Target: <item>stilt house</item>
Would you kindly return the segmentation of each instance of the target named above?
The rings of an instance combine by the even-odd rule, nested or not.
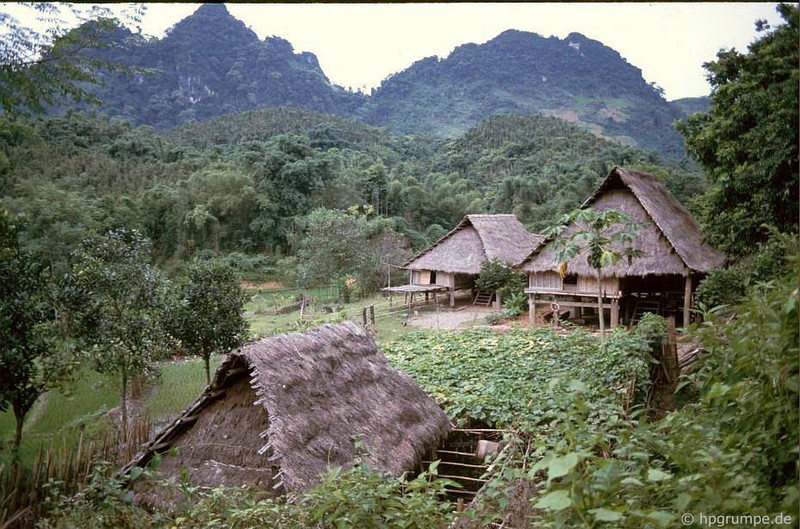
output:
[[[360,450],[371,467],[397,474],[416,469],[422,458],[450,431],[450,421],[438,405],[407,375],[394,369],[365,330],[350,322],[322,326],[309,332],[277,335],[247,345],[230,353],[218,368],[211,384],[173,423],[159,433],[122,472],[149,464],[156,453],[164,454],[156,470],[164,477],[184,475],[192,485],[212,487],[220,485],[260,487],[276,495],[307,490],[318,483],[320,475],[332,467],[349,467]],[[150,478],[132,483],[136,503],[153,506],[168,504],[173,500]]]
[[[514,265],[519,264],[530,252],[533,247],[543,240],[542,236],[530,233],[513,214],[471,214],[465,216],[455,228],[427,249],[420,253],[402,266],[409,271],[409,284],[384,290],[392,292],[402,292],[408,294],[449,292],[450,306],[454,306],[456,290],[472,288],[484,262],[496,259]]]
[[[654,175],[618,167],[610,173],[580,207],[602,211],[614,209],[630,216],[632,221],[645,224],[637,232],[633,247],[642,251],[644,255],[629,262],[625,259],[602,270],[603,307],[610,312],[611,326],[635,322],[643,312],[655,312],[663,315],[674,314],[685,326],[689,321],[693,294],[699,280],[712,270],[723,266],[724,255],[703,243],[699,225],[684,207]],[[595,271],[587,262],[585,254],[580,254],[567,263],[567,274],[562,278],[557,257],[560,247],[552,240],[547,240],[534,250],[519,267],[530,275],[528,292],[531,321],[536,322],[537,310],[570,311],[573,317],[582,318],[597,307],[598,286]],[[579,228],[570,225],[560,237],[569,238]]]

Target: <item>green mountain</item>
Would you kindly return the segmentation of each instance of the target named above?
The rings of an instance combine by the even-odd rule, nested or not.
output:
[[[681,105],[667,102],[659,89],[643,80],[640,70],[626,61],[615,50],[575,32],[563,40],[511,29],[484,44],[464,44],[446,58],[429,57],[388,78],[370,96],[345,90],[329,81],[312,53],[295,53],[290,43],[276,36],[261,40],[240,21],[231,16],[223,4],[206,4],[171,29],[164,39],[147,41],[121,30],[115,45],[100,52],[105,58],[124,61],[150,71],[150,75],[107,75],[98,95],[104,102],[103,113],[124,117],[135,123],[162,128],[264,106],[288,106],[359,119],[404,134],[426,133],[454,138],[489,116],[507,114],[541,114],[561,118],[621,144],[656,151],[669,159],[684,158],[683,138],[673,129],[673,122],[686,114]]]
[[[358,112],[368,123],[387,126],[401,132],[430,132],[453,135],[463,131],[489,115],[540,113],[557,117],[583,126],[598,134],[627,145],[656,150],[669,157],[676,158],[683,156],[683,140],[671,125],[681,116],[663,97],[658,88],[650,85],[642,78],[641,70],[629,64],[615,50],[575,32],[562,40],[555,37],[545,38],[533,33],[510,30],[482,45],[468,44],[458,47],[445,59],[430,57],[419,61],[406,70],[387,79]]]
[[[133,76],[107,75],[98,95],[103,102],[102,112],[128,119],[136,124],[146,124],[162,128],[262,106],[293,106],[334,114],[350,113],[360,106],[364,96],[349,92],[331,83],[321,69],[316,56],[310,53],[295,53],[289,41],[271,36],[262,41],[242,22],[231,16],[223,4],[204,4],[193,14],[175,25],[163,39],[147,41],[133,38],[130,32],[120,32],[116,37],[116,45],[99,51],[104,58],[121,61],[148,70]]]

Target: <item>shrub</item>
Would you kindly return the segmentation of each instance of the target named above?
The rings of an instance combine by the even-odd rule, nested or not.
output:
[[[475,282],[475,287],[482,290],[495,291],[499,294],[504,306],[516,308],[521,313],[526,309],[527,299],[523,291],[527,285],[527,277],[523,272],[516,270],[510,265],[497,259],[493,259],[483,263],[478,277]]]

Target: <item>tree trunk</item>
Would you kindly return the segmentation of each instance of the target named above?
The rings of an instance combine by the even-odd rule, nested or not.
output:
[[[601,340],[604,340],[605,336],[605,325],[603,303],[603,299],[602,278],[601,274],[600,269],[597,269],[598,296],[598,309],[599,323],[601,335]]]
[[[207,381],[207,385],[211,385],[210,370],[210,357],[211,353],[208,353],[203,355],[204,364],[205,368],[205,372]]]
[[[16,423],[15,432],[12,450],[12,465],[20,465],[20,452],[24,420],[27,410],[24,413],[15,406],[13,409]]]
[[[123,439],[127,439],[128,423],[128,406],[127,397],[128,375],[127,370],[123,369],[122,373],[121,396],[121,419],[122,435]]]

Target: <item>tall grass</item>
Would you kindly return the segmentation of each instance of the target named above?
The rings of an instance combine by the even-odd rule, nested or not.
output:
[[[47,501],[60,499],[52,496],[71,496],[82,490],[88,483],[96,467],[100,464],[109,474],[132,459],[141,445],[149,439],[153,428],[152,423],[147,418],[140,418],[131,422],[126,438],[117,430],[108,429],[97,439],[89,440],[80,433],[75,444],[69,439],[65,438],[40,447],[30,466],[0,464],[0,529],[31,527],[40,514]]]

